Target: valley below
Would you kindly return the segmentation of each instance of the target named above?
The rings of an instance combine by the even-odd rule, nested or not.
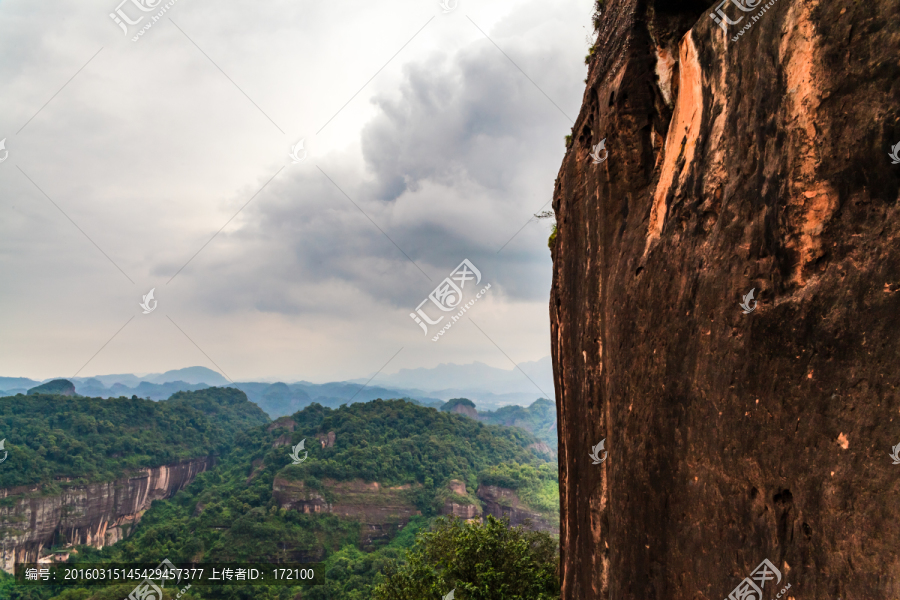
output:
[[[403,400],[376,400],[329,408],[313,403],[297,413],[272,420],[240,390],[215,387],[177,393],[159,402],[135,397],[100,399],[65,393],[70,387],[53,381],[52,392],[0,398],[0,422],[7,433],[6,449],[11,453],[0,474],[0,538],[3,570],[10,575],[18,564],[91,564],[186,562],[322,563],[330,568],[325,584],[304,590],[304,598],[354,597],[372,588],[389,561],[401,561],[420,533],[428,531],[436,519],[447,518],[480,525],[493,517],[530,531],[554,537],[560,533],[556,451],[523,428],[484,424],[467,399],[447,403],[439,409]],[[20,591],[8,574],[0,579],[0,598],[68,599],[75,591],[50,586]],[[511,419],[545,433],[555,422],[555,413],[536,403],[534,409],[516,406]],[[334,565],[355,565],[356,578],[337,577]],[[297,464],[290,450],[302,446],[307,457]],[[211,588],[195,589],[194,597],[217,597]],[[254,597],[281,597],[278,590]],[[89,589],[75,597],[94,597]]]

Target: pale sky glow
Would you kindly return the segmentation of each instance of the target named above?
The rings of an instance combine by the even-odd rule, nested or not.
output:
[[[547,222],[531,222],[498,254],[498,250],[549,200],[572,122],[581,103],[592,1],[460,0],[457,9],[443,15],[438,0],[215,2],[208,0],[180,0],[135,43],[110,18],[117,0],[1,0],[0,7],[0,134],[10,155],[0,165],[0,376],[46,377],[153,372],[198,365],[221,369],[232,379],[334,380],[370,376],[402,348],[384,371],[477,361],[508,370],[516,362],[537,360],[550,354],[548,304],[551,275]],[[436,343],[408,315],[466,257],[477,266],[492,290]],[[157,309],[144,316],[138,303],[154,287]],[[308,159],[294,165],[288,153],[303,138]],[[122,9],[134,17],[142,13],[129,1]],[[230,218],[230,223],[184,267]]]

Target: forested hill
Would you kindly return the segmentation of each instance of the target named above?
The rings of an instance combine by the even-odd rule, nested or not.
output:
[[[223,454],[212,470],[199,474],[193,483],[170,499],[154,502],[131,537],[101,550],[82,547],[70,560],[109,562],[159,562],[161,555],[175,562],[247,561],[276,562],[328,560],[328,585],[303,591],[303,598],[362,598],[387,557],[399,557],[398,552],[412,543],[412,533],[441,512],[447,500],[481,506],[473,491],[480,485],[503,485],[515,491],[523,505],[558,522],[557,464],[534,450],[537,438],[519,429],[486,425],[472,419],[399,400],[376,400],[331,409],[314,404],[293,415],[235,433],[234,445]],[[294,464],[290,451],[302,441],[301,464]],[[254,588],[254,599],[280,597],[261,588]],[[464,484],[469,496],[463,497],[453,479]],[[305,510],[317,502],[316,510]],[[208,590],[196,592],[205,597]]]
[[[523,429],[549,445],[553,449],[557,449],[557,416],[555,403],[543,398],[535,401],[529,406],[510,405],[502,407],[495,411],[478,411],[474,402],[466,398],[455,398],[440,406],[441,411],[461,414],[488,424],[501,425]]]
[[[174,394],[168,401],[156,402],[133,397],[103,399],[41,394],[0,398],[0,439],[5,439],[4,450],[9,454],[0,467],[0,488],[51,483],[59,479],[73,480],[78,483],[112,480],[132,470],[169,464],[177,461],[222,453],[227,449],[239,430],[269,422],[267,415],[241,391],[231,388],[209,388],[198,392]]]

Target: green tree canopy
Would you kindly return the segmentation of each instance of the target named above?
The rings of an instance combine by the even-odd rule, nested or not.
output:
[[[455,589],[454,600],[549,600],[558,598],[560,593],[557,542],[550,534],[509,527],[507,521],[499,521],[489,516],[484,524],[466,522],[456,519],[438,519],[433,530],[418,535],[415,546],[408,552],[405,563],[391,562],[387,564],[382,579],[373,590],[372,600],[417,600],[442,598]]]

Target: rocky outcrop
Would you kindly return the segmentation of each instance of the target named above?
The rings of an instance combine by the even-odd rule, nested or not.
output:
[[[127,536],[154,500],[168,498],[191,483],[198,474],[210,468],[213,462],[213,458],[205,457],[178,463],[147,469],[136,474],[109,482],[74,486],[64,486],[61,494],[42,496],[39,486],[0,489],[0,497],[13,505],[0,507],[0,535],[2,539],[2,568],[10,573],[17,562],[37,562],[43,548],[64,542],[67,546],[85,544],[97,548],[112,544]]]
[[[728,3],[610,0],[601,14],[583,101],[554,189],[553,206],[557,219],[550,315],[560,440],[563,600],[725,598],[764,558],[773,562],[798,598],[888,598],[900,591],[900,470],[887,455],[900,440],[900,375],[896,367],[900,349],[900,169],[887,155],[900,140],[900,73],[897,5],[886,0]],[[609,459],[594,465],[589,450],[605,438]],[[776,596],[769,583],[763,597]],[[752,289],[755,297],[738,306]]]
[[[279,507],[289,510],[296,510],[302,513],[331,513],[331,506],[319,491],[308,488],[304,482],[292,480],[277,476],[273,480],[273,496]]]
[[[551,459],[557,459],[556,451],[551,448],[544,442],[536,442],[538,443],[533,443],[527,446],[527,448],[535,452],[536,454],[543,455]]]
[[[514,490],[495,486],[480,485],[476,493],[477,497],[484,503],[484,514],[493,516],[498,519],[508,518],[510,526],[522,526],[528,529],[547,532],[559,536],[559,522],[554,515],[549,515],[532,510],[523,504]]]
[[[483,512],[481,508],[474,504],[466,502],[455,502],[451,500],[446,500],[441,507],[440,514],[443,516],[449,516],[459,518],[465,520],[476,520],[480,521]]]
[[[276,429],[282,428],[292,432],[296,427],[296,422],[289,417],[284,416],[277,419],[267,426],[267,431],[271,432]]]
[[[372,550],[375,540],[390,540],[413,516],[421,514],[411,499],[412,485],[385,487],[376,482],[366,482],[359,480],[341,482],[328,479],[323,480],[326,493],[308,488],[303,481],[298,481],[276,476],[273,482],[273,495],[280,508],[307,513],[330,513],[361,523],[361,547]],[[331,498],[332,502],[326,501],[326,495]]]
[[[319,441],[322,448],[326,448],[333,447],[336,439],[336,435],[334,431],[330,431],[322,434],[316,434],[316,439]]]
[[[457,414],[461,414],[476,420],[479,418],[475,405],[472,401],[466,398],[456,398],[450,400],[439,408],[442,412],[448,412]]]
[[[470,499],[464,482],[459,480],[449,480],[448,487],[451,497],[443,502],[440,511],[440,515],[456,517],[466,520],[480,520],[483,511],[479,505],[475,503],[474,499]]]
[[[272,448],[276,448],[285,446],[289,446],[291,444],[292,436],[290,433],[285,433],[275,439],[272,443]]]

